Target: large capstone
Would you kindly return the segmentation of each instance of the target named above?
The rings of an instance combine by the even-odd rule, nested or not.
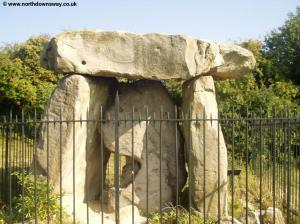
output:
[[[167,121],[168,117],[174,119],[175,115],[175,105],[165,89],[160,82],[143,80],[132,84],[120,84],[118,91],[119,93],[119,114],[121,122],[118,127],[119,131],[117,138],[119,142],[119,154],[127,157],[126,165],[122,168],[120,197],[125,198],[126,192],[130,192],[127,197],[124,201],[129,200],[129,204],[133,203],[146,215],[148,202],[148,213],[160,210],[160,201],[163,206],[169,206],[169,203],[175,203],[176,193],[179,194],[186,181],[186,176],[182,137],[181,136],[176,122]],[[116,147],[115,123],[109,122],[99,129],[103,134],[105,147],[110,151],[115,153]],[[112,120],[115,116],[116,105],[109,107],[106,113],[106,118],[109,114]],[[131,199],[132,193],[134,194],[134,203]],[[175,184],[178,179],[178,185]],[[134,188],[132,192],[132,183]],[[158,119],[166,119],[161,121]]]
[[[250,72],[256,63],[253,55],[250,51],[233,44],[220,44],[215,42],[203,40],[199,40],[188,36],[180,35],[146,34],[140,34],[125,32],[81,31],[73,31],[60,34],[51,40],[45,48],[41,56],[42,64],[47,68],[57,72],[86,74],[94,76],[117,77],[124,77],[130,79],[146,79],[159,80],[176,79],[187,80],[196,76],[208,74],[217,79],[237,78]]]
[[[184,83],[183,88],[183,104],[182,109],[188,121],[191,117],[191,122],[185,121],[183,127],[184,127],[185,147],[189,177],[190,187],[193,205],[196,209],[202,212],[206,215],[217,217],[218,211],[221,216],[226,216],[227,210],[227,151],[220,125],[218,122],[218,110],[213,79],[211,76],[204,76]],[[220,212],[218,209],[218,193],[220,198]]]

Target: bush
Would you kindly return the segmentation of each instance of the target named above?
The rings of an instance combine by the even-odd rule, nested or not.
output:
[[[2,110],[1,113],[6,113],[10,110],[20,111],[22,108],[31,113],[35,107],[39,113],[42,112],[52,91],[53,91],[62,75],[54,73],[41,67],[40,62],[40,54],[43,47],[50,38],[47,36],[37,36],[29,39],[24,43],[12,45],[8,45],[4,48],[0,50],[0,106]]]
[[[160,222],[160,217],[162,217],[162,223],[167,224],[173,224],[177,223],[176,220],[176,207],[175,207],[171,205],[170,207],[164,209],[165,211],[164,210],[160,216],[160,213],[152,213],[150,217],[149,223],[152,224],[159,224]],[[180,206],[178,206],[178,223],[183,224],[188,224],[189,222],[189,212],[184,208]],[[193,212],[191,212],[191,223],[203,224],[204,222],[203,216],[200,215],[202,214],[197,215]],[[209,224],[213,224],[218,222],[216,220],[208,219],[205,223]]]
[[[18,184],[24,189],[24,198],[21,193],[13,199],[12,213],[11,217],[7,208],[2,209],[2,214],[0,212],[0,221],[2,216],[2,219],[7,221],[10,220],[14,222],[21,222],[24,216],[24,220],[35,220],[35,213],[37,213],[37,218],[40,222],[47,220],[49,209],[49,215],[51,222],[55,223],[59,223],[60,212],[59,199],[59,195],[53,192],[53,187],[49,184],[49,199],[47,196],[47,182],[44,177],[38,176],[36,179],[36,186],[34,175],[30,173],[22,175],[22,173],[16,172],[11,175],[16,176]],[[66,218],[66,214],[62,210],[63,218]]]

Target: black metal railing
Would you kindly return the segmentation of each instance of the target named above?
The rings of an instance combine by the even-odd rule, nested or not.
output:
[[[81,166],[76,155],[76,146],[83,139],[77,139],[78,127],[93,125],[98,126],[99,132],[100,168],[106,166],[106,170],[101,168],[99,192],[101,196],[98,202],[101,209],[106,207],[105,190],[114,189],[114,223],[122,223],[120,212],[121,206],[120,202],[121,178],[124,166],[129,164],[131,173],[132,192],[135,191],[135,177],[138,164],[134,153],[135,125],[142,124],[146,126],[143,140],[145,145],[146,187],[146,206],[143,215],[146,223],[197,223],[200,219],[205,223],[220,223],[225,222],[221,212],[221,203],[220,190],[221,186],[219,172],[217,176],[218,201],[217,208],[218,212],[217,216],[208,214],[206,207],[209,202],[206,198],[206,183],[205,168],[211,162],[206,160],[206,152],[205,147],[207,139],[205,126],[217,123],[217,135],[219,147],[221,129],[224,135],[228,154],[228,221],[234,223],[236,218],[243,223],[250,223],[250,219],[255,213],[261,223],[268,223],[264,219],[270,218],[270,223],[274,223],[280,217],[277,209],[281,210],[286,223],[300,224],[300,118],[287,112],[279,113],[274,112],[271,116],[263,115],[255,116],[249,112],[244,113],[244,117],[222,117],[222,113],[216,118],[201,115],[194,117],[183,114],[175,108],[172,112],[159,109],[159,114],[149,113],[147,106],[144,111],[136,112],[134,108],[128,113],[119,111],[117,98],[114,114],[105,114],[101,112],[101,116],[97,118],[84,116],[65,118],[61,110],[57,120],[51,119],[48,115],[38,118],[36,114],[32,117],[25,116],[23,111],[21,118],[14,117],[13,113],[1,120],[0,125],[0,176],[0,200],[3,219],[10,223],[24,222],[31,221],[37,223],[52,222],[55,215],[56,222],[65,223],[78,223],[77,214],[83,212],[77,208],[77,184],[76,166]],[[199,149],[203,155],[203,173],[204,199],[202,205],[204,209],[200,212],[195,209],[190,186],[193,179],[188,176],[185,186],[181,190],[178,178],[179,173],[178,140],[185,122],[190,129],[192,125],[198,125],[203,128],[203,147]],[[167,135],[163,131],[164,124],[174,127],[175,143],[174,155],[176,175],[176,193],[171,205],[167,206],[162,203],[162,181],[163,143]],[[159,193],[160,202],[157,210],[149,213],[149,202],[152,196],[149,192],[148,172],[149,160],[148,146],[150,135],[148,128],[151,124],[158,127],[159,157],[158,169],[159,173]],[[70,144],[72,149],[71,158],[72,182],[71,208],[65,208],[63,184],[64,178],[62,147],[66,126],[71,127]],[[102,133],[105,125],[114,127],[114,150],[108,159],[104,156],[105,147]],[[131,135],[130,140],[132,148],[131,154],[124,157],[120,151],[122,147],[120,127],[127,125]],[[106,213],[102,212],[98,222],[93,222],[90,207],[94,202],[88,199],[90,194],[87,183],[85,185],[86,223],[106,223]],[[38,143],[42,137],[46,143],[46,168],[42,173],[36,158]],[[57,172],[58,187],[53,187],[49,167],[53,150],[57,150],[59,155]],[[191,168],[190,139],[184,139],[187,174]],[[131,198],[132,203],[131,218],[131,223],[138,223],[135,211],[135,198],[133,192]],[[58,149],[49,149],[53,131],[58,135]],[[217,150],[218,171],[220,171],[220,151]],[[44,128],[44,136],[40,135]]]

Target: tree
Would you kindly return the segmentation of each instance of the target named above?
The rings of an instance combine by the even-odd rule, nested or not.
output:
[[[272,31],[265,39],[262,52],[264,57],[271,62],[266,66],[265,66],[263,71],[265,76],[269,83],[276,81],[284,81],[291,80],[295,84],[300,85],[300,7],[298,7],[295,13],[290,13],[284,25],[277,29]]]
[[[52,72],[41,67],[40,62],[40,54],[43,47],[49,39],[48,35],[29,38],[26,42],[21,44],[7,45],[0,51],[0,104],[2,113],[6,113],[10,110],[17,110],[17,112],[24,109],[30,112],[35,108],[40,112],[42,112],[51,93],[56,86],[61,75]]]

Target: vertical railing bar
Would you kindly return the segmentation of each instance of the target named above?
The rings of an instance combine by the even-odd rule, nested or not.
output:
[[[300,215],[300,149],[299,145],[300,141],[299,142],[300,136],[300,125],[296,128],[297,130],[296,135],[296,137],[298,133],[298,135],[297,140],[298,138],[298,142],[297,146],[298,145],[297,149],[299,150],[297,150],[298,156],[297,168],[298,176],[298,198],[297,196],[298,202],[297,201],[298,207],[298,212]],[[298,219],[300,220],[300,216]]]
[[[9,128],[10,130],[9,121],[8,123],[5,116],[4,119],[5,124],[6,122],[5,133],[5,165],[5,188],[9,187],[9,169]],[[11,194],[5,194],[5,202],[8,203],[9,203],[9,195]]]
[[[47,141],[46,148],[47,148],[46,153],[47,159],[46,157],[47,163],[46,161],[47,165],[47,169],[46,167],[47,171],[47,223],[49,224],[50,222],[50,208],[49,193],[49,189],[50,191],[49,186],[49,113],[47,110],[46,121],[46,130],[47,134],[46,132]]]
[[[176,177],[176,224],[178,223],[178,213],[179,195],[179,176],[178,178],[179,172],[179,168],[178,164],[179,160],[178,155],[178,146],[177,142],[178,140],[177,125],[177,121],[175,119],[177,119],[177,107],[175,104],[174,109],[174,120],[175,136],[175,159]]]
[[[234,158],[235,154],[234,143],[235,143],[234,141],[235,127],[234,120],[232,120],[232,151],[231,169],[231,192],[232,200],[231,200],[232,202],[231,206],[232,212],[232,223],[234,223]],[[234,107],[232,107],[232,119],[234,119]]]
[[[293,163],[294,181],[294,190],[293,194],[294,202],[293,208],[297,211],[297,185],[298,181],[297,174],[297,158],[298,149],[296,139],[297,135],[296,116],[296,111],[293,116],[295,118],[294,121],[293,136],[294,148],[293,153],[294,151]],[[295,222],[297,221],[297,217],[295,213],[294,216]]]
[[[160,214],[160,224],[162,224],[162,158],[163,160],[162,151],[162,124],[163,112],[163,108],[161,105],[160,110],[160,118],[159,122],[160,134],[159,151],[160,158],[159,165],[160,176],[159,177],[159,190],[160,204],[159,208]]]
[[[11,154],[12,152],[11,168],[11,172],[12,174],[14,173],[15,169],[15,164],[13,163],[15,163],[14,159],[15,145],[14,146],[15,140],[15,135],[16,131],[13,129],[15,129],[15,125],[16,125],[13,119],[12,120],[12,144],[11,149],[12,147],[12,151]],[[14,183],[15,176],[13,175],[12,176],[12,198],[14,197],[14,193],[15,189],[13,188],[15,187],[14,185],[13,187]]]
[[[75,152],[75,142],[76,144],[75,137],[75,124],[76,126],[75,119],[75,108],[73,108],[72,125],[72,132],[73,136],[72,141],[73,139],[72,150],[72,154],[73,158],[72,158],[73,180],[73,223],[75,224],[76,222],[76,207],[75,190],[75,161],[76,157]]]
[[[25,120],[25,114],[24,116],[24,122],[20,122],[23,124],[20,126],[24,125],[24,136],[23,140],[24,142],[23,141],[24,147],[23,145],[24,149],[24,161],[23,159],[24,164],[23,169],[24,167],[24,175],[25,175],[27,167],[28,159],[28,141],[26,137],[25,139],[25,133],[26,129],[25,128],[26,128],[24,124]],[[14,127],[17,127],[17,123],[16,126]],[[21,141],[22,143],[22,140]]]
[[[28,174],[30,170],[31,160],[32,156],[31,158],[31,139],[29,138],[25,138],[26,142],[27,142],[26,146],[27,150],[27,158],[26,156],[27,162],[26,166],[27,170],[26,170]],[[29,129],[27,121],[24,122],[26,122],[25,125],[26,123],[25,129],[25,133],[28,132],[29,134]],[[29,119],[31,118],[26,118]]]
[[[204,216],[203,218],[204,224],[206,224],[206,191],[206,111],[204,107],[203,109],[203,198]]]
[[[273,158],[272,153],[273,137],[273,123],[274,123],[272,119],[273,115],[272,114],[269,116],[268,125],[268,139],[267,144],[269,144],[271,148],[271,153],[268,149],[268,145],[266,146],[266,150],[268,154],[268,175],[269,187],[271,194],[273,191]]]
[[[290,188],[289,199],[290,197],[290,212],[289,212],[291,216],[290,218],[290,222],[293,223],[294,220],[293,217],[294,216],[292,212],[293,206],[293,161],[292,154],[293,150],[292,137],[292,128],[290,118],[291,120],[291,115],[289,111],[288,125],[289,127],[289,149],[290,147],[289,154],[289,166],[290,164],[289,171],[289,183],[288,187]]]
[[[296,209],[296,186],[297,182],[296,167],[296,159],[297,153],[296,155],[297,150],[295,140],[295,127],[293,125],[295,124],[294,121],[291,120],[292,126],[292,131],[291,129],[292,135],[291,133],[292,149],[293,147],[291,154],[292,152],[292,167],[293,179],[292,181],[293,185],[292,192],[293,192],[291,197],[293,201],[292,209]],[[293,213],[294,221],[296,221],[296,215],[294,214]]]
[[[191,172],[191,149],[192,145],[191,138],[191,129],[192,125],[191,122],[192,118],[191,113],[191,106],[189,106],[189,108],[187,116],[186,116],[188,124],[189,129],[188,142],[188,170],[190,174]],[[189,211],[189,224],[191,223],[191,209],[192,205],[191,188],[192,184],[191,175],[189,175],[188,178],[189,191],[188,193]]]
[[[279,163],[278,172],[278,187],[277,187],[279,191],[279,197],[280,201],[282,201],[283,195],[282,189],[283,173],[283,160],[282,153],[283,149],[282,145],[283,141],[283,126],[282,121],[280,117],[281,117],[281,113],[280,111],[277,115],[278,118],[277,118],[279,122],[278,123],[278,165]],[[284,212],[283,210],[282,212]]]
[[[31,157],[30,165],[34,163],[34,152],[35,148],[34,147],[34,128],[33,126],[33,130],[30,130],[30,131],[33,135],[33,140],[31,140],[32,145],[31,146],[31,155],[30,159]],[[33,118],[30,118],[30,122],[31,121],[33,125],[35,124],[34,112],[33,113]],[[29,170],[31,169],[29,166]]]
[[[276,174],[276,120],[275,115],[276,117],[276,111],[274,107],[273,110],[273,119],[275,122],[273,122],[272,138],[273,158],[273,173],[272,180],[273,198],[273,223],[276,223],[275,213],[276,199],[276,187],[275,182]]]
[[[221,186],[220,181],[220,171],[221,173],[220,163],[221,159],[220,158],[220,117],[219,112],[218,110],[217,121],[217,129],[218,127],[217,134],[217,139],[218,143],[217,147],[217,154],[218,172],[218,177],[217,175],[218,181],[217,180],[218,187],[218,224],[220,224],[221,220],[221,206],[220,189]]]
[[[284,141],[283,145],[284,149],[284,158],[283,175],[283,187],[284,193],[283,191],[284,203],[284,211],[285,209],[287,213],[288,211],[286,210],[287,206],[287,190],[286,186],[287,174],[286,170],[287,156],[287,140],[286,125],[283,121],[283,118],[282,120],[283,128],[284,132],[283,141]],[[287,115],[285,109],[284,116],[285,118]]]
[[[86,210],[87,224],[89,224],[89,198],[88,181],[88,168],[87,170],[88,164],[88,157],[87,150],[88,150],[86,147],[85,152],[85,160],[86,164],[85,171],[85,184],[86,200]],[[89,130],[89,108],[87,108],[86,113],[86,129]],[[82,128],[82,116],[80,116],[80,124]],[[97,128],[97,127],[98,126],[94,127]],[[95,119],[94,117],[93,119]],[[95,124],[95,121],[94,122]]]
[[[119,213],[119,155],[120,157],[119,150],[119,96],[117,91],[115,99],[115,153],[114,170],[115,194],[115,220],[116,224],[119,224],[120,220]]]
[[[100,153],[101,155],[100,159],[101,169],[101,180],[100,193],[101,197],[100,200],[101,206],[101,224],[104,224],[104,216],[103,212],[104,202],[104,190],[103,192],[105,182],[104,173],[104,160],[103,139],[103,108],[101,104],[100,111]],[[109,163],[108,166],[106,167],[109,167]]]
[[[22,170],[23,168],[25,172],[26,166],[27,161],[26,160],[28,156],[27,153],[27,146],[26,144],[27,142],[25,138],[24,138],[22,143],[22,136],[21,139],[21,145],[23,145],[23,152],[24,150],[22,157],[24,157],[21,162],[22,164]],[[21,126],[22,128],[22,126],[24,123],[25,122],[20,122],[22,123]],[[25,132],[25,127],[24,129],[24,134]]]
[[[145,141],[146,147],[145,145],[146,157],[146,214],[147,224],[149,223],[149,191],[148,180],[149,182],[149,173],[148,168],[149,170],[148,151],[148,115],[148,107],[147,105],[145,109],[146,117],[146,126]]]
[[[270,176],[270,163],[271,159],[268,158],[268,154],[265,151],[265,145],[268,145],[270,138],[270,129],[268,125],[269,114],[267,110],[266,115],[266,120],[264,120],[264,125],[266,125],[264,130],[266,137],[264,139],[263,144],[264,148],[263,146],[264,151],[263,152],[265,162],[264,160],[265,167],[264,165],[263,170],[263,172],[265,177],[264,180],[265,181],[264,183],[268,190],[271,190],[269,178]],[[272,145],[269,151],[271,150],[272,153]]]
[[[109,118],[108,120],[109,116],[109,112],[105,113],[107,114],[103,114],[103,118],[102,122],[103,121],[102,123],[104,124],[106,121],[109,125],[111,122],[114,124]],[[108,177],[110,176],[111,169],[109,164],[111,163],[109,159],[108,161],[108,164],[105,176],[109,176]],[[109,184],[109,180],[107,180],[105,178],[105,183],[106,185],[106,180],[108,185]],[[113,162],[114,164],[114,161]],[[113,168],[114,170],[114,167]]]
[[[300,126],[299,124],[296,128],[297,132],[296,130],[296,136],[299,136],[295,138],[298,139],[297,144],[297,153],[298,157],[297,162],[297,176],[298,180],[296,186],[298,185],[297,194],[297,198],[298,214],[300,214],[300,145],[299,147],[300,140],[299,142],[300,136]],[[300,217],[297,219],[300,220]]]
[[[254,113],[251,113],[251,120],[253,124],[252,129],[251,127],[251,132],[253,139],[254,143],[252,144],[254,144],[252,160],[251,159],[252,163],[251,161],[252,170],[251,171],[255,174],[257,174],[257,163],[256,165],[257,157],[258,141],[257,132],[258,134],[257,128],[255,124],[256,124],[256,121]]]
[[[15,161],[14,154],[16,150],[15,149],[16,136],[15,135],[16,131],[14,130],[15,128],[14,124],[16,125],[13,120],[12,118],[12,144],[11,149],[12,147],[12,153],[11,151],[12,155],[11,166],[12,167],[11,170],[12,175],[15,171]],[[16,184],[14,184],[16,177],[13,174],[12,176],[12,185],[15,185],[15,186],[12,186],[12,190],[11,195],[12,193],[12,198],[14,197]]]
[[[5,136],[4,138],[5,134],[4,135],[5,131],[4,132],[6,123],[7,122],[3,121],[3,124],[1,128],[1,137],[2,141],[1,148],[2,146],[1,151],[1,168],[2,166],[1,173],[1,178],[2,186],[3,186],[1,190],[1,200],[5,201],[4,194],[4,190],[6,187],[5,178],[4,174],[5,175],[4,169],[5,170],[4,162],[5,148]]]
[[[246,126],[245,131],[246,129],[245,140],[246,156],[246,224],[248,224],[248,206],[249,200],[248,196],[249,190],[249,185],[248,178],[249,178],[248,174],[249,170],[248,163],[249,159],[248,142],[248,136],[249,132],[248,121],[249,116],[248,111],[248,106],[246,109]]]
[[[287,140],[288,154],[288,162],[287,179],[287,213],[287,223],[290,223],[291,221],[291,148],[290,143],[291,139],[290,126],[290,117],[289,110],[287,110],[288,126]]]
[[[296,198],[295,191],[295,187],[294,187],[296,182],[295,169],[295,160],[296,156],[295,151],[296,150],[294,140],[293,138],[294,134],[294,126],[293,128],[294,121],[293,123],[292,118],[290,115],[291,128],[290,132],[291,132],[290,136],[291,148],[291,184],[292,182],[291,188],[292,186],[291,193],[291,209],[295,209],[295,204]],[[296,215],[294,213],[290,213],[292,214],[292,222],[294,223],[296,219]]]
[[[24,192],[24,174],[25,176],[24,168],[25,170],[24,163],[24,149],[25,151],[24,144],[24,133],[25,135],[24,126],[24,111],[22,108],[21,116],[22,116],[21,120],[22,118],[21,135],[21,142],[22,146],[21,144],[22,152],[22,162],[21,160],[22,166],[21,165],[22,169],[22,223],[24,223],[24,195],[25,197]]]
[[[62,224],[62,191],[62,123],[62,107],[60,104],[59,119],[59,172],[60,170],[59,177],[59,181],[60,179],[59,186],[59,196],[60,200],[59,201],[60,207],[59,216],[60,224]]]
[[[260,113],[259,128],[259,132],[260,136],[259,141],[259,151],[260,155],[259,162],[259,190],[259,207],[260,221],[262,224],[262,146],[263,142],[262,131],[262,108],[260,108]]]
[[[297,129],[296,122],[296,112],[295,112],[293,117],[295,118],[294,123],[293,136],[294,148],[293,153],[294,151],[293,163],[294,181],[294,197],[293,195],[294,200],[294,204],[293,206],[296,211],[297,211],[297,185],[298,181],[297,174],[297,157],[298,149],[296,141],[296,134],[297,136],[296,127]],[[296,223],[297,217],[298,216],[294,215],[295,219],[295,221]]]
[[[275,134],[275,138],[277,138],[277,147],[276,145],[277,150],[277,154],[278,158],[276,170],[277,170],[276,180],[275,183],[277,186],[278,193],[277,197],[279,201],[281,197],[280,194],[281,194],[280,185],[280,173],[281,175],[280,168],[281,164],[280,153],[281,135],[279,134],[281,133],[280,128],[280,121],[278,117],[278,112],[275,111],[275,114],[276,124],[278,120],[278,126],[276,126]]]
[[[4,150],[3,144],[4,146],[4,138],[3,134],[4,126],[5,124],[1,122],[0,121],[1,126],[0,124],[0,136],[2,140],[1,143],[1,153],[0,151],[1,155],[1,164],[0,164],[2,168],[1,171],[1,177],[0,181],[2,184],[2,186],[0,190],[0,200],[4,201],[3,188],[5,187],[4,182],[4,168],[3,164],[4,160],[3,162],[4,151],[3,148]]]
[[[35,107],[34,112],[33,125],[34,125],[33,148],[33,166],[34,184],[34,205],[35,209],[34,214],[34,219],[36,224],[38,223],[37,210],[37,188],[36,171],[36,166],[37,168],[36,159],[36,144],[37,136],[36,119],[36,109]]]
[[[132,224],[134,224],[134,179],[135,175],[134,171],[135,173],[134,160],[134,117],[135,119],[134,114],[135,110],[134,106],[132,106],[132,110],[131,123],[131,138],[132,150],[131,154],[132,160],[132,174],[131,172],[132,178],[132,193],[131,197],[132,195],[131,201],[132,199]]]
[[[15,130],[13,132],[13,144],[12,146],[13,150],[12,155],[13,153],[13,171],[12,169],[13,173],[16,171],[18,171],[19,166],[17,158],[19,149],[19,140],[18,136],[20,136],[19,130],[18,129],[17,120],[17,116],[16,114],[15,125]],[[18,190],[18,184],[16,180],[16,178],[13,174],[13,181],[14,185],[12,189],[12,195],[13,197],[17,194]]]
[[[11,170],[12,152],[12,111],[10,111],[10,116],[9,135],[9,155],[8,164],[9,182],[9,223],[12,223],[12,180],[11,176],[12,174]]]
[[[30,166],[30,157],[31,159],[30,154],[30,139],[28,138],[24,138],[25,142],[25,171],[28,173]],[[26,131],[26,127],[25,125],[24,134]],[[27,125],[27,122],[26,123]]]

